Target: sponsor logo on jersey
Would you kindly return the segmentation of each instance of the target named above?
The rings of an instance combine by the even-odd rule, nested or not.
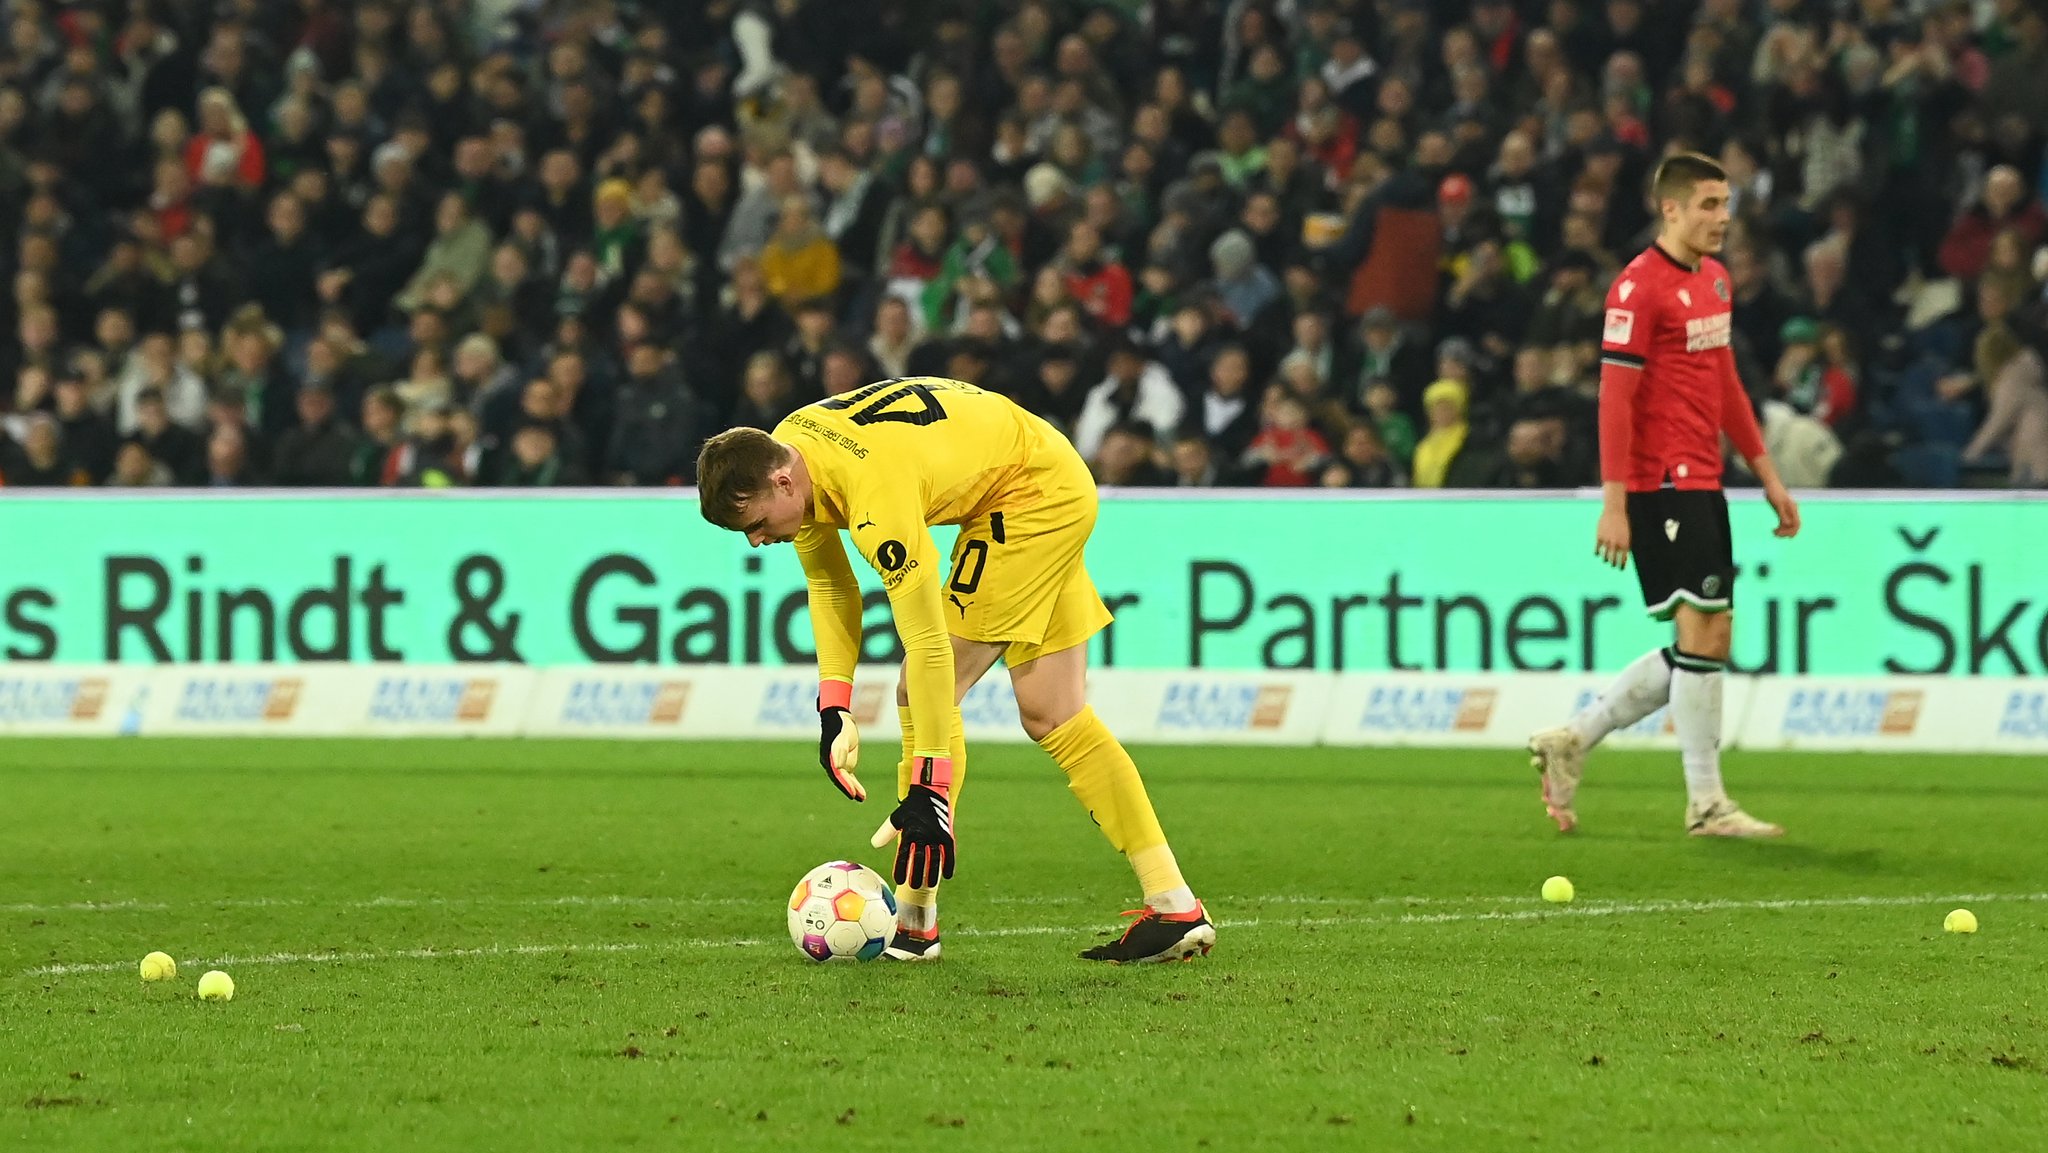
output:
[[[1728,346],[1731,342],[1732,330],[1732,314],[1724,312],[1708,316],[1689,319],[1686,324],[1686,352],[1701,352]]]
[[[1175,681],[1167,686],[1157,719],[1161,729],[1204,732],[1223,731],[1275,731],[1284,727],[1291,702],[1292,686],[1286,685],[1192,681]]]
[[[488,720],[498,688],[498,679],[486,677],[468,678],[417,676],[381,677],[371,698],[369,720],[393,723],[473,724]]]
[[[907,550],[901,541],[890,539],[882,542],[876,549],[876,563],[884,570],[892,572],[902,568],[907,558]]]
[[[856,459],[865,460],[869,450],[857,440],[836,429],[821,423],[799,412],[786,418],[784,423],[810,433],[827,442],[843,448]]]
[[[102,677],[0,677],[0,723],[30,723],[64,721],[87,722],[97,720],[103,709],[109,689],[108,681]]]
[[[1372,689],[1359,724],[1364,730],[1394,734],[1439,733],[1480,733],[1488,729],[1498,698],[1498,690],[1491,688],[1410,688],[1383,686]]]
[[[605,727],[673,726],[680,723],[686,711],[691,690],[691,682],[684,680],[625,682],[592,679],[573,681],[563,703],[560,720],[563,725]]]
[[[1625,345],[1631,343],[1635,318],[1634,312],[1626,309],[1611,308],[1606,311],[1603,339],[1606,344]]]
[[[2048,740],[2048,690],[2015,690],[2009,694],[1999,722],[1997,734],[2000,738],[2027,740]]]
[[[1925,697],[1922,690],[1844,689],[1794,689],[1789,698],[1780,730],[1785,737],[1910,737],[1916,732]]]
[[[305,686],[299,677],[223,677],[194,677],[185,683],[174,710],[175,720],[199,723],[280,723],[292,720]]]

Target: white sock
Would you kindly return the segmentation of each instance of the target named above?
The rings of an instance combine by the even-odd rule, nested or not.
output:
[[[1146,895],[1145,904],[1150,908],[1162,913],[1173,914],[1193,913],[1197,906],[1197,901],[1190,886],[1183,885],[1160,893]]]
[[[1719,762],[1723,691],[1722,662],[1688,655],[1674,649],[1670,694],[1674,724],[1681,748],[1682,760],[1689,801],[1704,806],[1724,795]]]
[[[897,890],[898,904],[898,924],[902,928],[921,933],[929,933],[938,927],[937,886],[919,889],[903,886]]]
[[[1636,723],[1672,699],[1673,674],[1670,650],[1658,649],[1640,657],[1623,671],[1610,686],[1568,722],[1568,726],[1578,735],[1584,748],[1590,750],[1611,732]]]

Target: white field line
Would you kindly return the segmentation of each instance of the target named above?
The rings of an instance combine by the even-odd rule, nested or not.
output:
[[[1528,921],[1541,919],[1832,908],[1880,908],[2048,901],[2048,892],[2033,892],[1733,900],[1656,900],[1578,904],[1521,910],[1279,918],[1218,919],[1221,929],[1253,929],[1269,923],[1278,928],[1389,924],[1427,925],[1489,921]],[[757,947],[769,943],[759,937],[640,942],[501,945],[474,947],[261,954],[178,960],[184,968],[455,959],[486,957],[625,953],[646,951],[709,950]],[[962,927],[948,931],[954,937],[998,938],[1088,933],[1090,926],[1034,925],[984,928]],[[131,961],[51,964],[20,971],[22,977],[45,977],[133,970],[138,962]]]
[[[284,908],[391,909],[469,907],[538,908],[669,907],[753,906],[762,903],[759,897],[722,896],[567,895],[522,897],[409,897],[381,896],[343,901],[280,897],[228,898],[171,903],[130,900],[0,904],[0,913],[32,914],[66,912],[158,912],[178,908],[205,910]],[[1245,905],[1360,906],[1402,906],[1498,904],[1538,900],[1521,896],[1462,896],[1434,897],[1404,896],[1347,898],[1297,895],[1220,895],[1210,898],[1214,903]],[[1076,896],[995,896],[976,898],[976,904],[1045,907],[1095,903]]]

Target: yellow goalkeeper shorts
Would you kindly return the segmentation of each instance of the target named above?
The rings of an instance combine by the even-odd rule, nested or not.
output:
[[[1079,455],[1063,444],[1049,454],[1038,493],[1029,501],[963,522],[952,553],[949,578],[941,593],[951,633],[964,639],[1007,646],[1003,661],[1011,668],[1085,642],[1113,620],[1085,568],[1082,555],[1099,513],[1096,485]]]

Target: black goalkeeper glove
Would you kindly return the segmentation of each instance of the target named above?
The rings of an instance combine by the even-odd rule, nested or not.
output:
[[[879,849],[895,838],[898,842],[893,874],[896,884],[919,888],[928,887],[953,876],[957,857],[950,802],[952,767],[950,758],[918,757],[916,781],[871,841]]]

